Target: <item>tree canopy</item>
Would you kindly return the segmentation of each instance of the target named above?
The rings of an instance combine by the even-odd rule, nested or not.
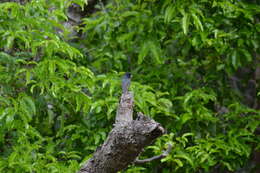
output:
[[[120,0],[98,1],[93,10],[85,11],[93,1],[77,0],[26,0],[18,2],[0,2],[0,13],[0,173],[29,172],[76,172],[84,162],[88,160],[96,149],[106,138],[113,125],[121,89],[121,76],[126,72],[131,72],[133,76],[130,90],[134,92],[135,111],[141,111],[162,124],[168,132],[146,149],[140,158],[147,158],[160,153],[170,144],[174,147],[171,152],[165,159],[141,165],[130,165],[126,172],[160,172],[164,173],[179,172],[236,172],[240,171],[253,172],[258,168],[254,158],[260,147],[259,127],[260,119],[260,47],[260,3],[256,0],[132,0]],[[80,22],[72,22],[69,16],[69,8],[75,4],[82,12]]]

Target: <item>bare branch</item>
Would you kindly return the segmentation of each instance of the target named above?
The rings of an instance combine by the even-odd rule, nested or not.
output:
[[[134,163],[137,164],[141,164],[149,162],[156,160],[162,159],[162,158],[166,157],[170,153],[172,149],[172,145],[170,144],[168,144],[168,147],[166,151],[165,151],[160,155],[154,156],[150,158],[141,160],[137,159],[136,159]]]

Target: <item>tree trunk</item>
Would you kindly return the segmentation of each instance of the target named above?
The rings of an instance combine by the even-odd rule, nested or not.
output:
[[[148,117],[143,115],[142,113],[138,113],[136,120],[132,120],[133,104],[133,93],[127,93],[122,95],[118,109],[116,119],[116,123],[113,129],[109,134],[107,139],[102,146],[97,148],[92,158],[88,160],[86,164],[80,169],[79,173],[115,173],[126,168],[130,164],[134,162],[139,154],[143,151],[143,148],[151,144],[155,139],[163,134],[164,130],[162,126],[158,123]]]

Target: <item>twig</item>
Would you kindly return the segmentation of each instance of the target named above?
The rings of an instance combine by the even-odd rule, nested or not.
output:
[[[137,164],[141,164],[149,162],[156,160],[162,159],[162,158],[166,157],[170,153],[172,149],[172,145],[170,144],[168,144],[168,147],[166,151],[165,151],[160,155],[154,156],[150,158],[142,160],[140,160],[137,158],[134,163]]]

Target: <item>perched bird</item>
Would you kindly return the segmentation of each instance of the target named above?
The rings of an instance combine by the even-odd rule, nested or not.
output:
[[[124,76],[122,78],[122,89],[123,93],[129,92],[128,91],[128,89],[130,85],[131,81],[131,73],[127,72],[126,72]]]

